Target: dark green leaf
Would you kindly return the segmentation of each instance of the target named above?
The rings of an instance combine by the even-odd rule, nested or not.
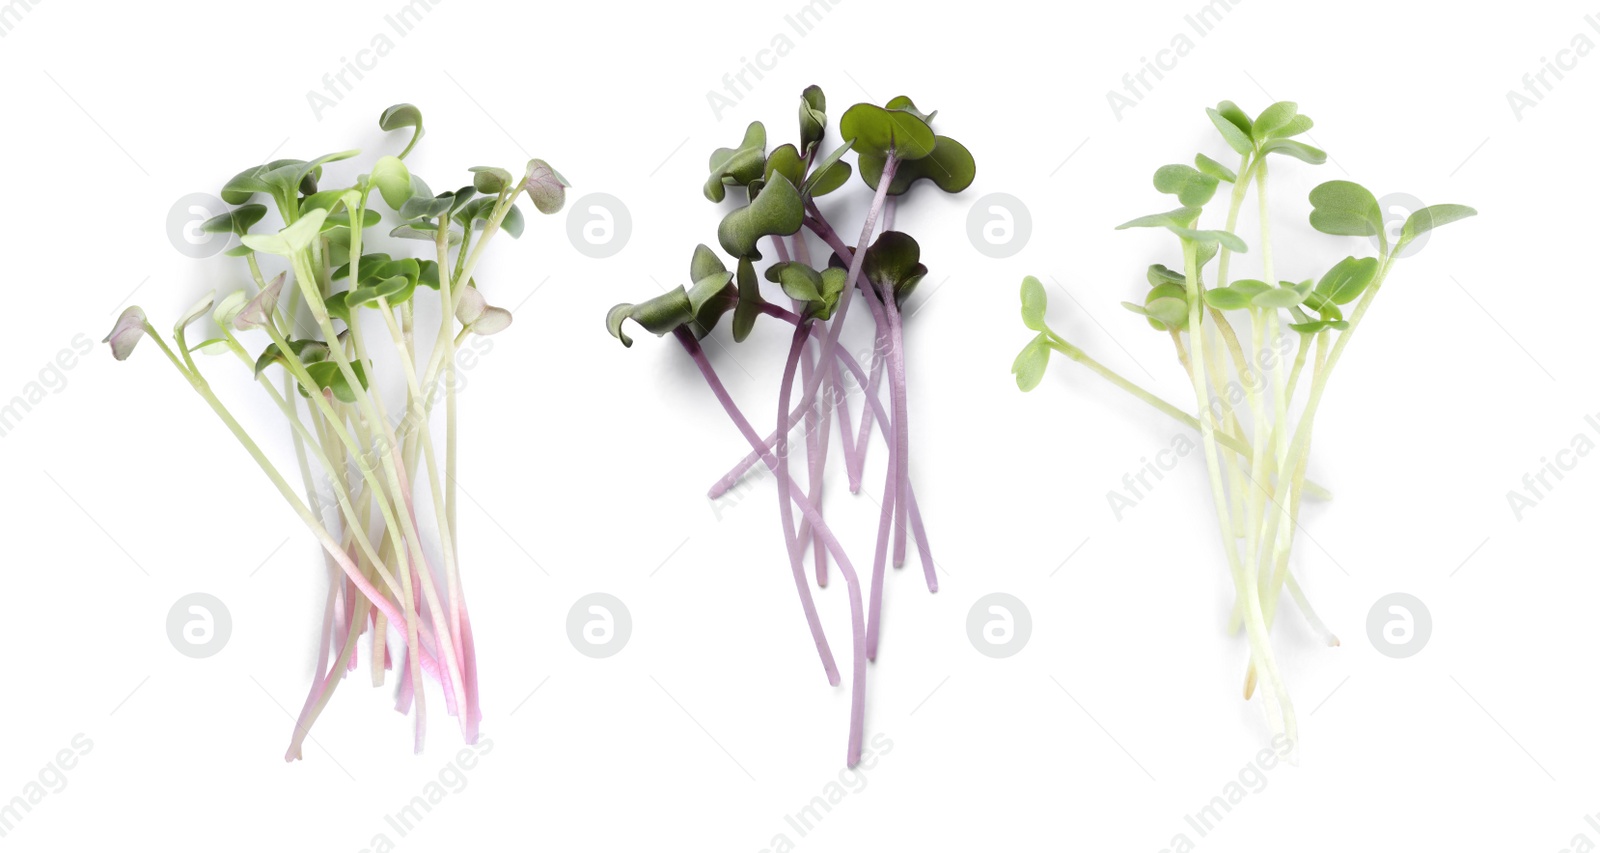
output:
[[[723,249],[731,256],[760,259],[757,243],[762,237],[794,234],[803,226],[804,208],[799,191],[783,175],[774,175],[774,181],[764,185],[754,200],[747,206],[731,212],[723,219],[718,228],[718,239]]]
[[[681,286],[673,290],[639,304],[620,304],[609,310],[606,321],[608,330],[626,346],[632,346],[632,340],[624,330],[624,321],[631,319],[647,330],[659,336],[665,334],[694,319],[695,315],[686,292]]]
[[[710,175],[704,187],[704,193],[709,200],[719,202],[725,198],[726,186],[730,184],[745,186],[754,180],[761,178],[764,173],[766,136],[764,126],[759,122],[752,122],[747,128],[744,139],[736,149],[719,148],[710,157]]]
[[[872,154],[886,156],[892,153],[903,160],[916,160],[931,155],[936,144],[935,135],[927,123],[912,112],[902,109],[888,109],[871,104],[859,103],[847,110],[841,118],[839,128],[841,137],[854,141],[854,147],[858,154]]]
[[[903,161],[898,166],[888,191],[888,195],[902,195],[919,179],[928,179],[945,192],[954,193],[967,189],[975,178],[975,162],[970,152],[960,143],[948,137],[937,136],[931,154],[920,159]],[[872,152],[864,151],[859,154],[857,164],[865,183],[875,191],[886,163],[885,157]]]
[[[825,157],[814,165],[801,188],[802,195],[808,197],[819,197],[832,191],[847,181],[851,173],[849,164],[841,162],[840,158],[852,147],[852,141],[846,141]]]
[[[307,372],[320,389],[331,389],[336,399],[346,403],[355,403],[356,395],[349,385],[337,361],[323,361],[315,364],[307,365]],[[362,361],[353,361],[351,364],[352,372],[364,389],[368,385]],[[306,389],[302,386],[301,394],[309,396]]]
[[[806,164],[796,147],[787,143],[774,149],[767,157],[763,176],[764,182],[770,182],[773,173],[782,174],[798,187],[803,183],[806,170]]]
[[[741,342],[749,336],[760,313],[760,306],[763,300],[760,294],[759,283],[752,261],[746,256],[739,259],[736,273],[738,297],[732,322],[732,333],[736,342]],[[697,248],[695,266],[709,271],[709,264],[701,261],[700,250],[710,255],[717,267],[721,268],[721,262],[709,248],[702,245]]]
[[[882,296],[892,294],[898,303],[903,303],[913,289],[927,273],[927,269],[920,261],[920,248],[916,241],[907,234],[897,231],[885,231],[867,249],[861,270]]]
[[[322,362],[328,358],[330,354],[328,347],[324,342],[313,339],[288,340],[291,350],[302,363],[308,365]],[[282,364],[287,361],[277,343],[270,343],[254,363],[254,375],[258,378],[266,368],[273,364]]]
[[[822,89],[814,84],[806,88],[802,94],[799,107],[800,151],[808,155],[814,146],[821,142],[825,134],[827,121],[826,116],[825,96]]]

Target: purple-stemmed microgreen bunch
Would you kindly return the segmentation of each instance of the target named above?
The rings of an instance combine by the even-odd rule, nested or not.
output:
[[[387,633],[393,627],[402,643],[396,710],[416,709],[415,749],[422,750],[426,722],[424,674],[441,685],[448,713],[458,717],[467,743],[476,742],[481,718],[473,636],[459,572],[456,512],[457,350],[474,336],[490,336],[510,326],[511,314],[487,302],[474,277],[488,245],[501,231],[517,238],[525,225],[517,203],[525,193],[539,212],[554,213],[563,205],[566,182],[542,160],[531,160],[520,178],[499,167],[473,167],[468,186],[435,195],[404,162],[423,134],[422,115],[404,103],[386,110],[378,122],[384,131],[411,129],[411,140],[399,154],[380,157],[351,184],[324,189],[324,166],[358,156],[353,149],[308,161],[283,159],[248,169],[227,182],[220,195],[233,209],[204,223],[204,231],[239,235],[240,245],[228,254],[245,258],[253,285],[218,300],[214,290],[180,318],[168,343],[137,306],[125,310],[107,339],[117,360],[125,360],[142,337],[152,338],[179,373],[231,431],[323,547],[330,584],[324,607],[317,670],[295,725],[286,760],[301,758],[303,740],[346,674],[357,670],[357,640],[370,629],[372,682],[380,687],[393,664]],[[244,427],[214,392],[196,353],[236,359],[282,414],[292,437],[303,496],[259,446],[260,430]],[[430,256],[417,258],[370,251],[365,232],[380,224],[379,202],[396,214],[390,237],[423,241]],[[418,328],[417,300],[423,290],[438,292],[438,330]],[[374,348],[392,349],[398,376],[375,375]],[[210,314],[218,336],[191,344],[191,329]],[[442,452],[431,421],[442,391],[445,412]],[[380,393],[384,384],[403,386],[403,404]],[[282,221],[278,229],[251,230],[271,212]],[[272,382],[272,368],[282,370],[281,385]]]
[[[1236,594],[1229,633],[1245,628],[1250,654],[1243,695],[1250,699],[1259,676],[1267,681],[1263,696],[1269,727],[1292,745],[1298,740],[1296,717],[1268,641],[1278,602],[1285,589],[1314,631],[1332,646],[1339,641],[1320,621],[1288,566],[1303,495],[1329,497],[1306,477],[1312,431],[1330,376],[1392,268],[1413,240],[1430,229],[1474,215],[1474,209],[1449,203],[1412,212],[1392,246],[1379,205],[1369,190],[1347,180],[1325,182],[1311,191],[1309,221],[1314,230],[1334,236],[1376,238],[1377,256],[1343,258],[1316,279],[1280,281],[1273,249],[1268,189],[1269,155],[1279,154],[1317,166],[1327,159],[1323,151],[1293,139],[1313,126],[1293,102],[1275,102],[1254,119],[1228,100],[1207,112],[1215,128],[1240,160],[1236,171],[1201,153],[1193,163],[1162,166],[1153,176],[1156,190],[1178,197],[1180,208],[1127,222],[1117,228],[1162,228],[1177,236],[1183,262],[1176,269],[1153,263],[1145,273],[1150,288],[1143,302],[1122,304],[1172,339],[1177,359],[1193,388],[1193,412],[1169,403],[1100,364],[1045,323],[1046,293],[1037,278],[1025,278],[1021,292],[1023,323],[1037,334],[1014,361],[1013,372],[1023,392],[1038,386],[1053,350],[1083,365],[1200,434],[1217,521]],[[1248,248],[1234,230],[1252,182],[1259,202],[1260,278],[1236,278],[1230,262]],[[1222,228],[1201,229],[1202,211],[1223,184],[1231,186]],[[1316,262],[1296,259],[1303,270]],[[1205,270],[1216,260],[1209,284]],[[1240,333],[1230,316],[1246,324]]]
[[[742,202],[724,216],[717,231],[719,245],[735,261],[732,271],[710,247],[698,245],[691,260],[690,283],[642,303],[616,305],[606,317],[609,331],[626,345],[633,343],[624,326],[630,320],[658,336],[672,334],[687,351],[752,451],[711,488],[710,498],[719,498],[760,463],[776,474],[779,514],[793,580],[829,684],[839,685],[839,672],[816,610],[804,558],[809,546],[818,588],[827,586],[830,557],[846,580],[852,617],[853,680],[847,763],[853,767],[860,759],[864,726],[866,661],[877,659],[885,568],[892,550],[895,567],[904,565],[908,535],[915,540],[929,591],[937,591],[934,563],[911,484],[903,306],[926,274],[917,241],[892,227],[896,203],[923,178],[945,192],[960,192],[973,182],[976,164],[964,145],[932,131],[933,114],[920,112],[909,98],[897,97],[883,106],[856,103],[838,120],[839,143],[826,143],[828,123],[822,89],[812,85],[799,98],[799,144],[783,144],[768,152],[765,126],[753,121],[738,147],[715,150],[703,194],[716,203],[735,193]],[[745,341],[761,315],[782,320],[792,342],[779,379],[773,432],[763,439],[728,394],[700,343],[730,311],[732,339]],[[889,447],[870,586],[865,592],[847,552],[824,520],[822,498],[832,423],[836,417],[849,490],[859,494],[874,423]],[[818,200],[846,186],[854,171],[872,195],[855,247],[843,242]],[[840,339],[857,290],[874,320],[871,368],[863,368]],[[790,467],[791,431],[804,425],[805,486],[797,484]],[[832,254],[818,265],[807,232]],[[761,286],[762,277],[783,293],[779,301],[768,301]],[[859,422],[851,416],[851,392],[863,391]],[[770,246],[775,259],[758,275],[763,246]],[[842,157],[855,152],[855,170]]]

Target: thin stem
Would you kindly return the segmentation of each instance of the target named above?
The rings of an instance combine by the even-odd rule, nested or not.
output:
[[[797,365],[808,337],[810,320],[804,320],[796,326],[780,386],[777,417],[778,422],[775,469],[781,524],[793,576],[806,618],[830,685],[839,684],[839,673],[816,610],[803,565],[804,541],[801,537],[805,524],[799,533],[795,530],[791,501],[792,485],[789,469],[789,447],[786,423]]]
[[[890,366],[891,413],[894,430],[891,446],[898,448],[893,455],[894,473],[892,493],[885,495],[885,502],[893,502],[895,513],[894,566],[899,569],[905,562],[907,524],[904,491],[908,478],[909,458],[908,418],[906,365],[901,317],[894,293],[885,293],[881,300],[887,317],[891,337]]]
[[[795,493],[793,499],[804,515],[822,535],[846,579],[852,615],[853,663],[851,718],[847,749],[847,766],[854,767],[859,763],[862,746],[866,692],[865,667],[865,633],[862,598],[859,580],[847,555],[819,514],[800,493]],[[761,452],[763,460],[773,472],[777,473],[778,461],[762,445],[760,438],[731,398],[693,335],[681,327],[675,331],[675,336],[694,361],[713,392],[735,425],[753,448]]]
[[[1275,732],[1281,731],[1293,745],[1297,740],[1297,729],[1290,700],[1282,684],[1269,646],[1252,567],[1242,566],[1230,535],[1231,531],[1226,509],[1227,505],[1214,430],[1202,423],[1201,440],[1212,484],[1213,502],[1229,566],[1238,594],[1247,597],[1248,615],[1246,624],[1252,656],[1265,673],[1274,690],[1268,694],[1268,719]],[[1196,249],[1192,241],[1184,240],[1185,270],[1190,310],[1190,357],[1195,367],[1194,387],[1198,406],[1203,407],[1207,404],[1204,381],[1200,378],[1204,373],[1204,349],[1194,331],[1200,329],[1201,310]]]

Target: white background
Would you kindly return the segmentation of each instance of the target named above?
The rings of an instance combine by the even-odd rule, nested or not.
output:
[[[1519,521],[1505,497],[1600,412],[1592,386],[1593,272],[1575,250],[1594,241],[1590,153],[1600,60],[1582,59],[1519,121],[1505,95],[1590,28],[1581,2],[1526,4],[1485,14],[1447,4],[1237,5],[1204,37],[1185,23],[1199,1],[1067,7],[989,2],[971,6],[839,3],[802,36],[785,20],[801,3],[438,4],[402,37],[385,20],[401,3],[73,3],[50,1],[21,12],[0,42],[0,71],[9,82],[4,136],[6,291],[0,400],[23,394],[75,335],[98,340],[130,302],[164,328],[203,291],[245,283],[239,261],[176,252],[166,222],[174,203],[267,158],[397,149],[374,120],[392,102],[419,104],[431,129],[412,162],[439,190],[465,181],[465,167],[548,158],[583,194],[614,194],[631,213],[632,238],[613,258],[591,259],[567,239],[568,213],[531,219],[521,242],[499,241],[478,278],[494,302],[521,308],[463,392],[462,552],[479,644],[488,751],[408,838],[384,822],[454,761],[461,737],[438,712],[420,757],[388,690],[354,678],[339,691],[298,763],[280,761],[313,665],[325,578],[315,544],[233,440],[148,343],[121,365],[99,344],[2,439],[5,589],[0,605],[7,675],[0,715],[0,800],[17,795],[81,732],[94,746],[2,841],[13,850],[115,849],[141,842],[172,850],[362,850],[385,832],[399,849],[768,850],[781,833],[799,849],[1164,849],[1182,832],[1203,850],[1564,849],[1600,804],[1590,770],[1596,748],[1593,519],[1600,463],[1585,460]],[[977,183],[953,198],[919,186],[900,211],[931,269],[908,323],[914,475],[943,576],[930,597],[913,567],[889,577],[883,653],[870,672],[868,733],[893,742],[871,770],[841,779],[849,693],[822,680],[782,554],[770,477],[715,512],[704,490],[745,448],[677,346],[645,334],[627,351],[603,331],[604,310],[683,282],[692,245],[713,240],[719,213],[700,196],[706,155],[763,119],[775,143],[793,139],[796,96],[810,82],[824,86],[834,121],[853,102],[909,94],[977,156]],[[1120,371],[1176,401],[1186,388],[1168,340],[1116,305],[1142,296],[1145,265],[1178,260],[1168,238],[1110,228],[1171,204],[1148,184],[1157,165],[1228,154],[1202,110],[1226,97],[1255,113],[1276,98],[1298,101],[1332,160],[1319,168],[1284,159],[1273,173],[1282,278],[1310,278],[1367,242],[1312,234],[1305,191],[1333,177],[1481,210],[1399,265],[1328,390],[1310,472],[1338,497],[1305,513],[1296,570],[1344,646],[1323,649],[1288,609],[1274,637],[1302,720],[1301,766],[1277,768],[1205,838],[1183,820],[1225,789],[1269,738],[1260,712],[1239,699],[1246,647],[1222,631],[1230,594],[1198,453],[1118,522],[1105,497],[1181,429],[1072,364],[1058,360],[1035,393],[1018,394],[1007,368],[1029,336],[1017,317],[1017,282],[1031,272],[1048,282],[1052,324]],[[750,343],[712,355],[753,420],[770,423],[785,332],[764,324]],[[578,655],[565,634],[567,609],[595,590],[617,595],[632,613],[632,642],[609,660]],[[1379,655],[1365,634],[1372,602],[1396,590],[1419,596],[1433,614],[1432,641],[1405,661]],[[1031,643],[1004,661],[978,655],[964,629],[972,603],[996,590],[1018,596],[1033,615]],[[224,601],[234,624],[228,647],[204,661],[174,652],[164,622],[177,598],[200,590]],[[1015,195],[1031,213],[1032,239],[1010,259],[987,258],[966,237],[972,204],[993,191]],[[234,366],[211,361],[214,383],[287,466],[285,431]],[[1194,47],[1120,120],[1105,96],[1183,31]],[[860,563],[869,564],[877,504],[845,493],[838,471],[827,510]],[[306,97],[382,32],[394,47],[320,117]],[[781,33],[792,47],[720,117],[706,98]],[[838,781],[849,792],[805,838],[783,820]],[[842,664],[849,660],[844,588],[834,583],[819,598]],[[827,206],[844,234],[859,229],[860,205]],[[882,444],[871,455],[867,491],[881,494]]]

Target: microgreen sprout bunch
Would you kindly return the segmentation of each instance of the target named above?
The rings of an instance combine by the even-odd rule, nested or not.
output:
[[[812,85],[799,98],[799,141],[768,149],[766,128],[751,122],[738,146],[713,152],[703,194],[712,202],[734,201],[717,229],[718,244],[732,260],[732,269],[706,244],[695,247],[687,284],[638,304],[619,304],[608,313],[607,327],[625,346],[633,343],[626,328],[629,321],[661,337],[671,333],[689,354],[752,451],[710,489],[711,499],[720,497],[758,464],[776,474],[779,514],[793,580],[827,679],[838,686],[840,676],[815,606],[804,555],[810,548],[816,586],[827,586],[830,559],[845,578],[852,616],[853,680],[847,763],[853,767],[860,758],[865,712],[865,663],[877,657],[885,568],[891,549],[895,567],[904,565],[908,535],[915,540],[928,590],[937,591],[934,565],[909,475],[908,381],[903,332],[904,304],[927,273],[916,239],[892,228],[896,204],[923,180],[946,193],[963,191],[975,177],[974,159],[961,143],[933,132],[934,113],[922,113],[909,98],[896,97],[883,106],[856,103],[838,119],[838,143],[830,140],[823,90]],[[778,382],[772,432],[763,438],[728,394],[700,343],[729,314],[732,340],[745,341],[761,316],[780,321],[791,342]],[[823,518],[823,488],[830,444],[840,445],[850,492],[861,491],[868,447],[875,425],[888,447],[872,574],[866,591],[848,555]],[[851,184],[856,174],[872,197],[855,246],[844,243],[819,201]],[[857,290],[870,312],[875,330],[870,367],[863,367],[840,338]],[[805,447],[804,485],[797,483],[790,466],[791,449]],[[851,416],[851,395],[860,397],[860,419]],[[795,427],[803,425],[803,439],[790,440]],[[829,442],[835,418],[838,441]],[[843,157],[854,151],[854,169]]]
[[[564,204],[565,181],[542,160],[531,160],[520,177],[499,167],[474,167],[461,189],[435,194],[404,162],[423,135],[422,115],[404,103],[385,111],[378,122],[384,131],[410,131],[410,141],[397,156],[381,156],[350,184],[327,188],[323,167],[358,156],[354,149],[309,160],[279,160],[245,170],[228,182],[220,195],[233,209],[204,223],[206,232],[237,234],[251,285],[218,299],[213,291],[184,313],[171,330],[171,345],[136,305],[123,313],[107,339],[117,360],[126,359],[140,339],[148,336],[233,434],[323,547],[330,586],[324,605],[317,670],[294,729],[286,760],[299,759],[304,738],[344,677],[358,669],[357,639],[371,633],[371,682],[378,687],[398,659],[397,711],[415,710],[415,749],[423,748],[426,720],[424,676],[437,682],[468,743],[476,741],[481,717],[473,637],[459,571],[456,515],[457,349],[474,337],[496,334],[511,324],[510,312],[489,303],[474,276],[488,246],[501,231],[517,238],[525,225],[518,202],[525,193],[539,212],[554,213]],[[302,495],[258,444],[263,429],[244,426],[214,392],[196,353],[221,359],[215,374],[234,362],[282,414],[292,438]],[[379,204],[393,212],[392,238],[421,241],[421,258],[374,250],[367,233],[382,222]],[[418,301],[437,301],[438,327],[419,327]],[[190,337],[210,316],[218,335],[196,343]],[[380,375],[372,356],[381,349],[396,356],[383,362],[396,375]],[[441,397],[445,409],[442,442],[431,417]],[[403,646],[392,656],[387,633],[392,627]],[[283,225],[258,229],[271,212]],[[404,389],[386,399],[385,387]]]
[[[1154,175],[1155,189],[1178,199],[1177,209],[1136,219],[1117,228],[1162,228],[1178,239],[1177,265],[1150,264],[1144,300],[1122,304],[1172,340],[1178,362],[1192,388],[1192,407],[1170,404],[1105,367],[1046,324],[1046,294],[1037,278],[1025,278],[1021,291],[1023,323],[1036,334],[1014,361],[1013,373],[1023,392],[1039,385],[1053,351],[1077,362],[1200,433],[1217,523],[1236,595],[1228,631],[1246,630],[1250,655],[1243,692],[1249,700],[1259,679],[1265,680],[1264,707],[1272,731],[1297,742],[1296,717],[1268,639],[1284,591],[1314,630],[1331,646],[1339,643],[1317,616],[1289,566],[1303,496],[1328,497],[1306,477],[1313,429],[1330,377],[1396,262],[1415,239],[1432,229],[1476,214],[1472,208],[1453,204],[1434,205],[1412,212],[1392,246],[1378,202],[1368,190],[1348,180],[1327,181],[1311,191],[1309,221],[1314,230],[1337,237],[1375,238],[1376,256],[1350,255],[1321,271],[1312,258],[1274,258],[1268,168],[1291,159],[1319,166],[1326,153],[1295,139],[1313,126],[1292,101],[1273,103],[1254,119],[1230,101],[1206,112],[1239,163],[1236,170],[1200,153],[1193,163],[1162,166]],[[1235,257],[1248,249],[1235,227],[1253,184],[1259,212],[1259,278],[1240,277]],[[1214,229],[1201,224],[1204,209],[1224,187],[1225,219]]]

